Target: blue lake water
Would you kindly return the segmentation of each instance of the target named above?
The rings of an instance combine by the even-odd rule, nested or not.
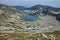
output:
[[[38,19],[38,17],[30,15],[26,15],[22,18],[26,21],[34,21]]]

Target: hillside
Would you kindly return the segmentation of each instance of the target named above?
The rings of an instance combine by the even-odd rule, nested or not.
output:
[[[0,26],[1,26],[1,28],[3,28],[3,29],[0,29],[0,30],[5,30],[6,29],[6,30],[13,30],[13,33],[14,31],[18,30],[18,31],[23,31],[24,28],[24,31],[27,31],[32,33],[32,32],[37,32],[38,34],[39,30],[42,30],[40,31],[40,34],[41,32],[47,32],[52,30],[52,31],[55,31],[55,30],[60,30],[60,25],[59,25],[60,24],[60,17],[59,14],[51,13],[50,11],[48,11],[49,13],[45,15],[45,12],[44,11],[43,12],[39,10],[42,10],[42,9],[39,9],[36,13],[32,13],[32,14],[27,14],[25,12],[21,11],[14,8],[13,7],[10,7],[5,5],[0,5]],[[32,20],[34,19],[33,16],[36,16],[36,18],[38,20],[32,21],[31,23],[30,21],[25,21],[24,19],[26,18],[24,16],[26,16],[27,19],[30,20],[31,19]],[[29,15],[32,15],[32,17],[31,18],[29,17]],[[17,28],[23,28],[21,30],[19,29],[19,30]],[[31,28],[31,31],[29,31],[29,28]],[[50,26],[52,26],[51,29]],[[52,12],[54,11],[52,10]],[[33,19],[31,19],[31,18],[33,18]],[[33,29],[35,29],[34,31]],[[38,30],[36,30],[37,28]],[[29,27],[27,28],[27,27]],[[28,15],[28,16],[27,16]],[[29,18],[30,18],[30,19]],[[3,28],[4,27],[4,28]],[[16,30],[15,30],[16,29]]]
[[[0,31],[5,32],[9,32],[7,33],[11,32],[10,33],[15,31],[17,30],[22,27],[19,27],[22,25],[23,19],[22,21],[22,17],[24,14],[25,13],[14,8],[4,5],[0,5]],[[17,28],[18,28],[18,29],[17,29]],[[15,29],[16,29],[16,30],[15,30]]]
[[[40,8],[39,11],[36,12],[36,13],[29,14],[25,12],[20,10],[18,10],[15,8],[6,5],[8,5],[0,4],[0,40],[45,40],[45,39],[48,40],[48,39],[52,39],[53,40],[54,39],[54,40],[59,40],[60,39],[59,37],[60,37],[60,22],[59,21],[60,21],[60,19],[58,21],[56,20],[55,12],[54,12],[52,14],[50,13],[48,15],[43,15],[45,12],[43,14],[41,13],[42,11],[40,11]],[[58,13],[56,14],[58,18],[60,18],[60,14]],[[30,19],[27,21],[24,20],[24,17],[25,17],[25,19],[27,18],[27,19]],[[33,21],[28,21],[31,20],[32,17],[33,19],[32,19]],[[35,17],[37,20],[33,20]],[[49,11],[50,12],[50,11]],[[52,12],[52,11],[51,11]],[[59,16],[58,16],[59,15]],[[26,16],[26,17],[25,16]],[[56,31],[57,30],[57,31]]]

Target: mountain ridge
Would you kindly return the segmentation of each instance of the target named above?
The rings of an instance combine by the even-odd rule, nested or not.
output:
[[[60,8],[58,8],[46,5],[34,5],[34,6],[24,9],[27,10],[37,10],[41,7],[46,8],[58,9],[60,10]]]
[[[28,7],[20,6],[10,6],[13,7],[19,10],[23,10]]]

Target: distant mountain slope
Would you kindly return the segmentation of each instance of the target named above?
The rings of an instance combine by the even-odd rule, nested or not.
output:
[[[52,9],[60,10],[60,8],[50,7],[52,6],[40,5],[35,5],[29,8],[24,9],[27,10],[39,10],[41,8]]]
[[[26,10],[36,10],[40,8],[41,7],[43,6],[41,5],[36,5],[29,8],[24,9]]]
[[[20,6],[10,6],[13,7],[19,10],[23,10],[28,7]]]

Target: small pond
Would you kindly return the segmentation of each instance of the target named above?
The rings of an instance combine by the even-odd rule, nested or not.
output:
[[[30,15],[26,15],[23,17],[24,21],[35,21],[39,18],[38,17]]]

